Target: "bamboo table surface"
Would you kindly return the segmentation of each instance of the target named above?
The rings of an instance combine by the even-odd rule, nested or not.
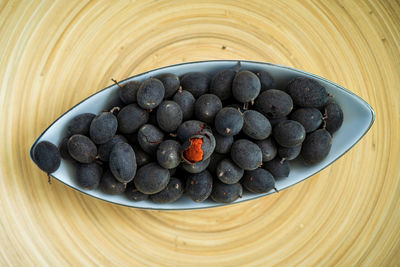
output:
[[[400,104],[400,4],[394,1],[107,1],[0,1],[0,123],[0,265],[27,266],[103,265],[170,266],[315,266],[400,266]],[[305,70],[338,83],[366,100],[376,110],[376,122],[366,136],[352,149],[332,165],[310,179],[278,194],[236,205],[206,210],[175,212],[146,211],[114,205],[86,196],[56,181],[49,185],[46,176],[29,159],[29,150],[35,139],[57,118],[82,99],[111,84],[110,78],[123,79],[151,69],[176,63],[208,59],[243,59],[272,62]]]

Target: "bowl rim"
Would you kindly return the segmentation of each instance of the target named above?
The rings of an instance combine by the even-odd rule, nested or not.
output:
[[[357,98],[362,101],[364,105],[368,108],[371,114],[371,119],[369,125],[359,138],[355,142],[328,164],[315,172],[294,183],[280,189],[279,192],[296,185],[308,179],[331,165],[345,154],[357,144],[366,134],[370,129],[375,121],[376,114],[371,105],[362,98],[349,90],[325,78],[309,72],[299,69],[269,62],[246,60],[237,60],[231,59],[229,60],[209,60],[185,62],[169,65],[143,72],[119,81],[119,83],[124,83],[137,77],[145,75],[157,71],[161,71],[173,67],[195,64],[202,63],[241,63],[241,62],[253,64],[259,64],[277,67],[300,73],[304,75],[313,77],[313,78],[327,83]],[[216,208],[239,204],[255,200],[262,197],[265,197],[276,192],[271,192],[264,194],[255,194],[254,197],[238,202],[235,201],[231,203],[216,203],[212,206],[197,207],[189,208],[162,208],[144,207],[140,207],[128,205],[89,194],[77,187],[74,187],[66,183],[52,174],[48,175],[52,177],[67,186],[84,194],[93,198],[126,207],[144,210],[173,211],[178,211],[195,210]],[[44,134],[59,120],[72,110],[88,99],[104,91],[116,86],[114,83],[92,94],[79,102],[70,108],[49,125],[36,139],[32,145],[30,151],[30,156],[33,162],[35,162],[33,155],[34,148]]]

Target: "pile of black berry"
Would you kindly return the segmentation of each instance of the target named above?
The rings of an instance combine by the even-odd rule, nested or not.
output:
[[[36,144],[33,157],[35,162],[44,172],[51,173],[57,170],[62,158],[76,163],[76,181],[83,189],[90,190],[99,188],[106,194],[123,194],[133,201],[151,200],[156,203],[168,203],[178,200],[185,192],[193,201],[200,202],[210,198],[216,202],[227,203],[234,201],[242,196],[243,188],[253,193],[264,193],[275,189],[275,181],[287,177],[290,171],[290,161],[300,156],[305,164],[315,164],[324,159],[330,151],[332,135],[343,123],[343,113],[340,107],[327,92],[324,87],[315,80],[301,77],[291,80],[285,88],[275,89],[274,79],[268,72],[226,69],[217,73],[212,78],[206,73],[192,72],[179,77],[169,72],[142,82],[132,81],[119,87],[119,96],[124,105],[96,115],[87,113],[76,116],[69,122],[65,137],[58,147],[45,141]]]

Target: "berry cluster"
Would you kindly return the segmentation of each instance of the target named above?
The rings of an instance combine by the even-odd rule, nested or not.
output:
[[[243,188],[253,193],[264,193],[275,189],[275,181],[287,177],[290,171],[290,161],[300,156],[305,164],[314,164],[323,160],[331,150],[332,134],[341,127],[343,120],[343,111],[321,84],[312,79],[300,77],[292,80],[281,90],[276,89],[273,77],[267,71],[227,70],[218,71],[212,78],[207,73],[191,72],[179,77],[169,72],[143,81],[132,81],[120,87],[119,98],[125,104],[97,114],[80,114],[69,122],[65,137],[58,147],[46,141],[38,143],[34,148],[33,159],[44,172],[51,173],[57,170],[62,158],[76,163],[76,182],[85,190],[99,189],[108,194],[124,194],[133,201],[151,200],[156,203],[168,203],[178,200],[185,192],[193,201],[200,202],[209,198],[220,203],[231,203],[242,196]]]

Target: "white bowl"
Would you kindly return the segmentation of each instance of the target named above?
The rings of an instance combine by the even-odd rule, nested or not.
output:
[[[275,64],[260,62],[244,61],[240,60],[241,69],[254,71],[259,70],[266,70],[272,75],[277,84],[277,88],[283,88],[290,79],[297,77],[310,77],[320,82],[341,106],[344,114],[344,121],[342,127],[334,134],[331,151],[327,157],[320,163],[312,166],[306,166],[299,160],[291,161],[291,171],[289,177],[277,181],[276,188],[280,191],[301,182],[327,167],[349,150],[364,136],[374,122],[375,116],[374,111],[368,103],[348,90],[330,81],[316,75],[292,68]],[[194,202],[185,195],[176,202],[168,204],[156,204],[149,201],[134,202],[121,195],[116,196],[108,195],[99,190],[85,190],[79,187],[75,179],[75,166],[70,162],[62,160],[60,167],[52,176],[63,183],[77,190],[93,197],[113,203],[136,208],[163,210],[181,210],[207,208],[225,205],[208,200],[201,203]],[[112,85],[94,94],[72,108],[59,118],[46,129],[34,143],[30,151],[31,159],[34,146],[39,142],[45,140],[58,145],[64,136],[67,123],[74,117],[79,114],[88,112],[97,114],[106,108],[110,107],[119,102],[117,85]],[[216,60],[214,61],[207,61],[184,63],[161,68],[137,75],[120,82],[121,85],[133,80],[144,81],[150,77],[169,72],[180,76],[188,72],[198,71],[213,74],[223,69],[232,68],[238,68],[238,60]],[[253,194],[244,190],[243,197],[230,204],[234,204],[266,196],[276,192],[272,191],[262,194]]]

